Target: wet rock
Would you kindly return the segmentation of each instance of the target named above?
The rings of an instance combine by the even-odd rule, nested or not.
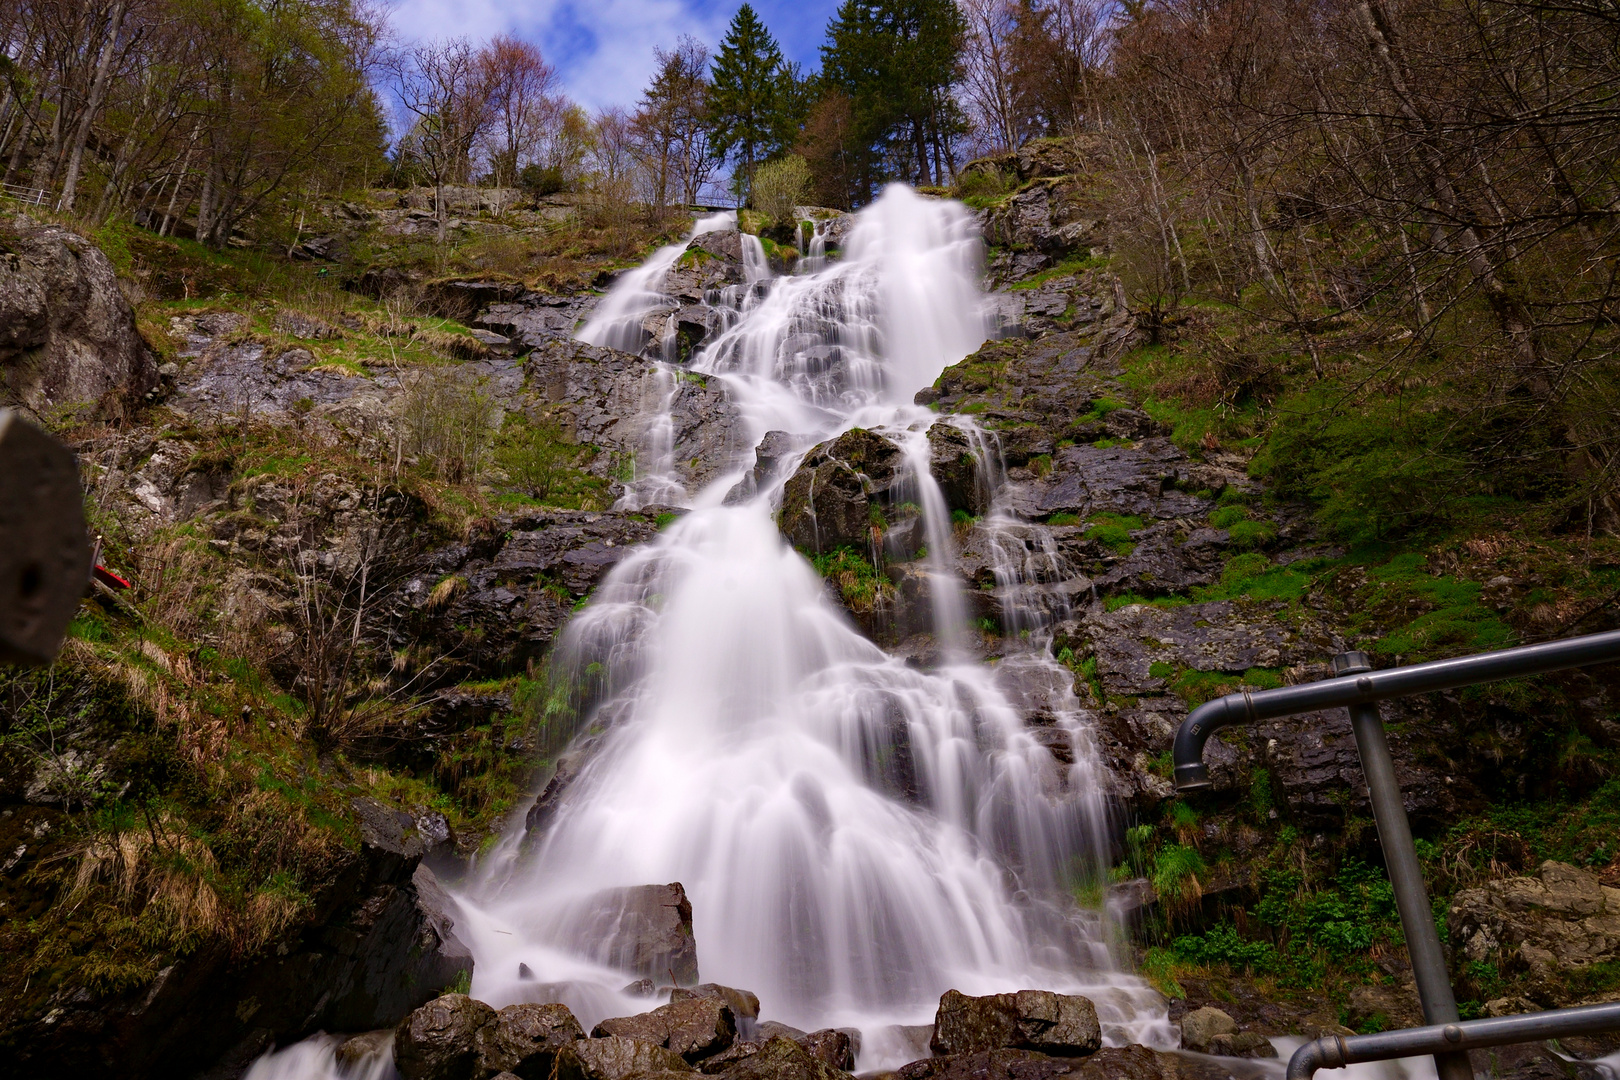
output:
[[[705,983],[690,987],[676,987],[671,990],[670,1004],[697,999],[715,999],[723,1002],[729,1007],[736,1018],[753,1020],[758,1018],[760,1006],[759,998],[754,993],[712,983]]]
[[[737,1040],[729,1048],[700,1062],[697,1067],[700,1072],[706,1074],[720,1074],[745,1059],[757,1055],[764,1043],[756,1040]]]
[[[691,488],[717,476],[747,449],[742,444],[745,430],[720,381],[698,373],[683,373],[671,383],[649,360],[566,338],[544,341],[522,361],[535,412],[556,423],[570,442],[603,450],[586,466],[601,475],[608,475],[616,464],[652,461],[664,431],[661,414],[667,401],[671,460],[678,478]]]
[[[1022,336],[991,342],[942,373],[933,386],[916,394],[917,404],[933,405],[945,413],[970,412],[982,426],[999,434],[1008,466],[1023,465],[1037,455],[1054,453],[1056,439],[1091,442],[1105,435],[1104,419],[1093,418],[1092,401],[1120,393],[1111,356],[1136,333],[1135,326],[1110,276],[1078,278],[1070,297],[1077,311],[1083,294],[1086,317],[1083,328],[1030,339]]]
[[[1210,1041],[1209,1053],[1216,1056],[1258,1059],[1273,1059],[1279,1057],[1276,1048],[1264,1035],[1254,1032],[1239,1032],[1214,1036]]]
[[[443,675],[461,678],[490,678],[522,669],[545,654],[576,606],[631,549],[657,535],[653,518],[640,513],[549,510],[519,514],[500,514],[476,527],[466,541],[430,551],[413,559],[396,587],[385,596],[384,609],[396,627],[410,627],[410,633],[440,654]],[[498,696],[457,693],[434,699],[435,707],[410,722],[423,739],[452,737],[466,723],[480,723],[510,706]],[[571,732],[554,732],[556,740],[534,748],[548,754],[560,751]],[[414,740],[405,740],[395,749],[408,757]]]
[[[495,1020],[496,1012],[491,1007],[464,994],[449,994],[431,1001],[412,1012],[398,1027],[395,1034],[395,1063],[404,1080],[462,1080],[474,1074],[479,1058],[477,1038],[481,1028]]]
[[[717,997],[690,997],[638,1015],[604,1020],[593,1029],[592,1038],[620,1036],[665,1047],[681,1055],[687,1062],[695,1063],[730,1047],[736,1035],[736,1018],[728,1004]]]
[[[672,978],[678,986],[698,983],[697,949],[692,931],[692,907],[680,883],[613,889],[593,896],[571,923],[571,932],[577,939],[596,943],[592,948],[600,961],[633,973],[659,979]]]
[[[779,1035],[767,1039],[756,1053],[741,1059],[720,1074],[728,1080],[845,1080],[848,1074],[813,1056],[797,1042]]]
[[[593,295],[556,295],[536,293],[526,293],[515,301],[508,303],[493,303],[469,324],[474,328],[494,332],[532,349],[553,340],[568,339],[585,323],[599,298]]]
[[[513,1073],[522,1080],[548,1080],[559,1050],[564,1046],[585,1037],[583,1030],[569,1009],[561,1004],[522,1003],[509,1006],[499,1011],[491,1022],[480,1028],[475,1038],[478,1067],[481,1075],[497,1072]]]
[[[949,510],[959,510],[978,517],[988,509],[992,493],[988,472],[993,464],[983,460],[984,450],[975,446],[969,433],[945,421],[932,424],[927,433],[930,449],[930,472],[938,483]]]
[[[0,220],[0,325],[0,382],[9,397],[37,412],[70,406],[139,400],[160,385],[156,358],[137,331],[133,311],[120,290],[112,263],[94,244],[63,226],[38,223],[20,214]]]
[[[762,1043],[772,1038],[779,1037],[787,1038],[797,1042],[807,1037],[807,1032],[777,1021],[766,1021],[756,1026],[755,1033],[757,1041]]]
[[[1094,1006],[1087,998],[1032,990],[974,998],[949,990],[940,1000],[931,1047],[937,1055],[951,1055],[998,1049],[1024,1049],[1062,1056],[1081,1056],[1095,1052],[1101,1045],[1101,1033]]]
[[[691,1067],[679,1055],[663,1047],[623,1037],[605,1037],[568,1042],[557,1053],[551,1080],[624,1080],[629,1076],[670,1072],[691,1074]]]
[[[346,1070],[357,1071],[366,1067],[372,1061],[382,1057],[392,1058],[395,1033],[393,1029],[383,1029],[354,1035],[346,1039],[335,1051],[336,1062]]]
[[[871,542],[874,508],[881,508],[906,477],[902,450],[887,438],[862,429],[853,429],[834,440],[811,449],[785,487],[779,518],[780,528],[791,543],[805,551],[826,552],[845,544],[863,550]]]
[[[1057,1057],[1027,1050],[1000,1049],[935,1057],[910,1063],[896,1072],[897,1080],[1053,1080],[1058,1077],[1068,1077],[1074,1080],[1228,1080],[1226,1073],[1186,1067],[1172,1055],[1159,1053],[1139,1044],[1118,1048],[1104,1048],[1085,1058]]]
[[[1181,1048],[1202,1053],[1210,1053],[1212,1041],[1216,1036],[1233,1035],[1238,1028],[1232,1017],[1222,1010],[1210,1007],[1203,1007],[1187,1014],[1181,1021]]]
[[[853,1029],[819,1029],[796,1041],[813,1057],[843,1071],[853,1071],[860,1047],[859,1031]]]
[[[1527,967],[1532,985],[1544,993],[1553,993],[1565,975],[1620,958],[1620,889],[1605,886],[1595,874],[1550,859],[1542,864],[1535,875],[1498,880],[1455,895],[1447,924],[1470,961],[1499,963],[1515,957]]]

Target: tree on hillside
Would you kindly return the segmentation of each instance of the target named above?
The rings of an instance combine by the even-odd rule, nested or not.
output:
[[[525,155],[531,153],[544,128],[564,106],[554,92],[557,81],[555,72],[536,47],[509,35],[498,35],[477,53],[478,84],[473,93],[487,101],[489,121],[485,128],[486,155],[492,182],[498,187],[515,186]]]
[[[738,165],[739,192],[747,196],[756,165],[791,142],[783,111],[792,104],[784,98],[791,85],[791,69],[784,78],[784,65],[780,47],[749,4],[744,3],[734,17],[713,66],[709,117],[714,146],[721,155],[735,155]]]
[[[865,158],[857,165],[857,185],[865,195],[886,176],[898,176],[924,185],[948,178],[955,170],[953,142],[966,128],[953,89],[960,77],[967,25],[954,0],[845,0],[828,27],[828,42],[823,47],[823,78],[850,99],[853,124]]]
[[[434,188],[439,243],[447,238],[448,216],[443,187],[468,180],[472,147],[488,120],[489,112],[477,56],[465,38],[420,44],[393,57],[391,67],[399,102],[415,119],[413,130],[414,146],[422,168]]]
[[[717,154],[709,129],[709,52],[703,44],[684,34],[674,50],[656,49],[657,72],[646,90],[633,120],[644,147],[644,157],[653,175],[656,204],[663,207],[676,194],[686,205],[697,201],[698,193],[715,169]]]

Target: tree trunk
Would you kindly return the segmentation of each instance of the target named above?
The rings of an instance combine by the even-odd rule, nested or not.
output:
[[[72,212],[84,151],[95,115],[99,112],[104,98],[120,29],[126,6],[125,0],[116,0],[110,18],[105,42],[99,58],[90,94],[82,112],[73,140],[60,205],[61,211]]]

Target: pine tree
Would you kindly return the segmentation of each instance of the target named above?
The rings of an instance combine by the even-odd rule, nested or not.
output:
[[[784,79],[785,67],[780,47],[749,4],[744,3],[734,16],[713,67],[710,97],[712,136],[716,148],[722,155],[735,155],[738,166],[741,192],[748,193],[756,165],[791,142],[791,134],[784,132],[784,113],[790,111],[793,103],[784,92],[791,73]]]
[[[954,171],[950,141],[963,131],[962,116],[951,89],[959,79],[967,27],[955,0],[844,0],[828,28],[828,42],[823,47],[823,75],[828,85],[849,98],[856,139],[863,149],[858,184],[869,191],[880,179],[880,164],[886,160],[899,165],[899,175],[925,185]]]

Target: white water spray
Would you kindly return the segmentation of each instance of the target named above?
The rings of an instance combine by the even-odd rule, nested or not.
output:
[[[586,1024],[648,1006],[615,992],[629,977],[607,967],[602,944],[576,937],[592,896],[614,887],[681,881],[691,898],[702,978],[758,992],[764,1016],[806,1027],[857,1025],[870,1033],[863,1069],[915,1056],[880,1029],[928,1021],[944,989],[978,994],[1042,986],[1092,995],[1114,1039],[1166,1040],[1161,1000],[1140,982],[1113,970],[1098,913],[1078,907],[1069,890],[1098,878],[1107,850],[1107,776],[1096,763],[1074,696],[1060,677],[1049,678],[1052,721],[1081,752],[1061,764],[1032,732],[993,668],[967,661],[965,607],[949,572],[950,519],[928,468],[927,428],[938,419],[911,397],[988,336],[976,276],[980,248],[964,209],[895,187],[860,214],[841,261],[728,292],[736,314],[692,366],[723,381],[756,441],[769,430],[790,431],[805,448],[857,425],[888,434],[911,461],[928,523],[936,624],[946,666],[921,672],[877,649],[825,596],[822,580],[781,538],[771,511],[789,467],[740,506],[721,501],[752,460],[685,500],[694,510],[617,566],[560,646],[579,671],[595,663],[608,690],[594,720],[606,733],[538,838],[510,836],[463,895],[463,933],[477,957],[473,994],[497,1006],[541,996],[565,1000]],[[621,289],[641,289],[679,256],[664,250]]]

